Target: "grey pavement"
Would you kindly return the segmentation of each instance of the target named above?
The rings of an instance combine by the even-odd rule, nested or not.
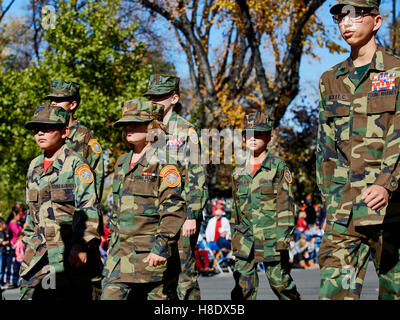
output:
[[[232,274],[228,273],[224,273],[209,277],[200,277],[199,283],[202,297],[203,300],[230,300],[230,293],[234,285],[234,280]],[[310,269],[306,270],[302,269],[292,269],[291,274],[296,284],[298,292],[301,294],[303,300],[318,300],[318,296],[320,280],[320,269]],[[377,300],[378,296],[378,280],[373,263],[370,261],[367,271],[361,296],[361,300]],[[257,296],[257,300],[277,300],[277,298],[271,289],[264,273],[259,272],[259,287]]]
[[[201,296],[202,300],[230,300],[230,293],[234,285],[234,281],[232,273],[225,273],[207,277],[200,276],[199,283],[201,291]],[[291,274],[297,286],[299,292],[304,300],[317,300],[319,287],[320,275],[319,269],[310,269],[306,270],[302,269],[292,269]],[[361,296],[361,300],[377,300],[378,296],[378,279],[372,262],[370,262],[367,271]],[[269,285],[264,273],[258,272],[260,285],[258,291],[257,300],[277,300]],[[3,295],[6,300],[18,300],[19,289],[11,289],[3,292]]]

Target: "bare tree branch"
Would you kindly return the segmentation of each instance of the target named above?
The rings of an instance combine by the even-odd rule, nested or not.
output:
[[[15,1],[16,0],[12,0],[5,9],[1,12],[0,19],[0,24],[1,22],[5,16],[6,14],[9,10]]]

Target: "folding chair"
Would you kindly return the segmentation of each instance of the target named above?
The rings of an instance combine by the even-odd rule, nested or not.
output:
[[[215,242],[211,242],[207,243],[203,240],[206,248],[209,253],[210,261],[213,261],[213,267],[217,269],[220,273],[224,272],[220,264],[224,261],[229,261],[232,259],[228,257],[223,257],[221,252],[220,249]],[[232,269],[227,262],[226,267],[227,268],[229,273],[233,273]]]

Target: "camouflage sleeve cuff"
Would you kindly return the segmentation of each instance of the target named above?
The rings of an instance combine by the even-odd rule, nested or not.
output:
[[[396,190],[398,188],[398,184],[396,179],[392,174],[388,173],[383,173],[379,175],[374,184],[381,186],[392,192]]]
[[[286,250],[289,248],[290,240],[291,236],[293,232],[293,228],[292,227],[288,227],[290,228],[280,229],[276,231],[277,235],[276,250]]]
[[[288,250],[289,246],[286,241],[279,240],[281,241],[277,241],[276,246],[276,250],[279,251]]]
[[[168,249],[168,243],[165,237],[159,236],[156,240],[151,250],[151,253],[153,253],[165,258],[168,258],[170,255]]]

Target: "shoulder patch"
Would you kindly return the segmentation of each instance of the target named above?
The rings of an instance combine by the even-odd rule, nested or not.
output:
[[[91,139],[88,143],[89,147],[90,145],[93,151],[94,152],[100,154],[98,153],[102,153],[102,149],[100,145],[96,139]]]
[[[293,178],[291,172],[289,170],[285,170],[284,175],[286,181],[290,184],[293,182]]]
[[[199,139],[196,131],[192,126],[190,129],[189,127],[188,133],[189,137],[192,142],[192,143],[197,144],[199,143]]]
[[[85,164],[84,165],[80,165],[75,171],[75,174],[79,176],[80,180],[84,183],[90,184],[89,183],[93,182],[94,178],[94,176],[89,166]]]
[[[165,177],[164,176],[167,172],[173,170],[171,171],[175,171],[179,173],[178,168],[174,165],[165,165],[167,166],[163,167],[159,174],[161,177]]]
[[[180,185],[181,181],[181,177],[178,171],[172,169],[167,171],[166,171],[163,176],[163,181],[168,187],[172,188],[177,186]]]

